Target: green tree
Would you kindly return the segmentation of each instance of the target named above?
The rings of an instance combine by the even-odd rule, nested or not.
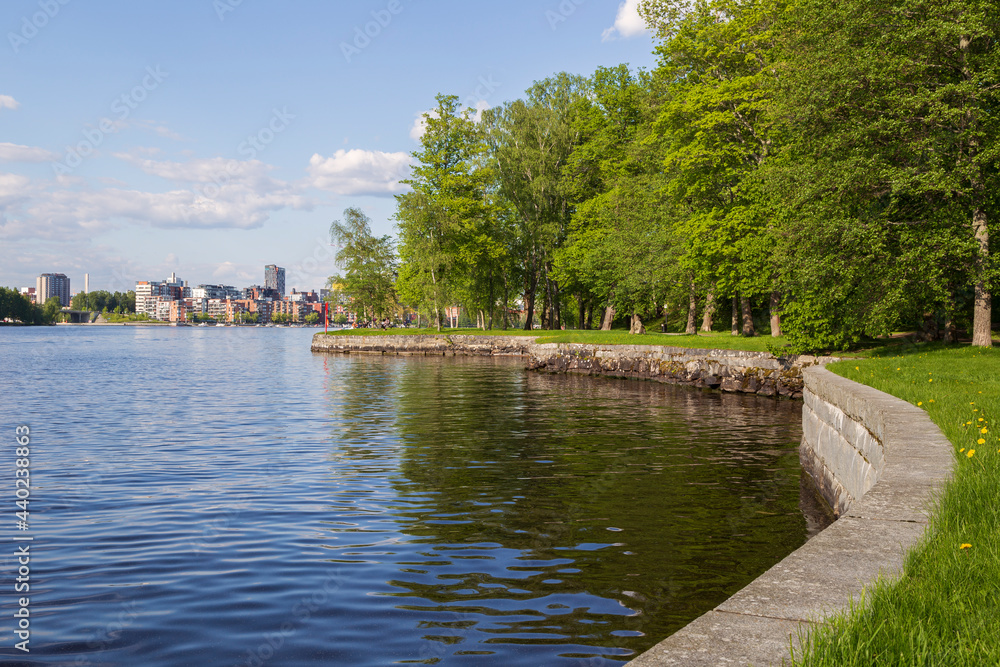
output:
[[[528,314],[524,327],[531,330],[537,291],[543,289],[543,327],[558,328],[560,324],[560,286],[553,274],[553,255],[566,239],[573,210],[570,192],[563,178],[563,171],[579,138],[580,129],[572,124],[573,105],[589,94],[589,82],[583,77],[561,73],[555,76],[535,83],[527,92],[527,99],[513,101],[483,113],[500,195],[511,212],[512,237],[516,240],[511,253],[522,266],[524,307]]]
[[[905,316],[941,309],[950,315],[956,308],[956,293],[971,290],[973,344],[991,346],[991,289],[997,266],[990,252],[988,221],[996,212],[1000,149],[1000,48],[1000,2],[947,0],[878,2],[865,0],[832,3],[804,0],[795,6],[786,30],[789,57],[781,69],[783,82],[775,113],[785,122],[790,146],[770,178],[771,193],[787,202],[793,213],[784,220],[780,257],[798,302],[789,306],[799,347],[847,346],[862,336],[889,333]]]
[[[691,294],[688,321],[688,332],[694,332],[695,291],[700,288],[712,293],[739,295],[744,311],[744,334],[753,334],[749,297],[776,291],[778,272],[770,250],[774,205],[757,195],[756,174],[776,149],[774,120],[769,112],[775,86],[775,63],[781,53],[776,28],[787,4],[779,0],[713,0],[690,2],[679,0],[643,0],[640,11],[662,40],[657,49],[661,63],[655,74],[663,93],[657,125],[665,147],[664,165],[670,176],[668,191],[684,215],[677,220],[677,236],[686,244],[680,257]]]
[[[394,311],[396,300],[395,284],[397,269],[397,260],[392,240],[390,236],[375,237],[370,230],[370,220],[360,209],[352,207],[344,210],[344,221],[334,221],[330,228],[331,238],[338,248],[335,258],[337,264],[344,272],[343,277],[337,277],[335,281],[341,284],[343,293],[353,301],[354,306],[365,317],[380,318]]]
[[[10,288],[0,288],[0,322],[7,320],[24,324],[41,324],[41,310],[25,295],[21,294],[18,290]]]
[[[412,154],[415,161],[410,179],[404,181],[413,191],[397,196],[397,229],[399,233],[401,266],[398,287],[403,302],[417,309],[429,311],[440,329],[442,308],[464,301],[470,309],[480,310],[484,327],[491,323],[499,300],[507,301],[511,257],[503,207],[495,197],[495,169],[489,160],[483,129],[475,120],[471,109],[462,109],[456,96],[437,95],[437,108],[424,116],[426,129],[421,138],[421,148]]]
[[[568,238],[555,253],[554,275],[562,286],[577,293],[580,327],[584,328],[584,303],[606,306],[601,328],[610,329],[615,312],[631,313],[635,332],[642,331],[641,315],[656,308],[671,285],[677,259],[671,250],[676,244],[671,228],[674,207],[662,195],[665,186],[659,146],[650,140],[653,109],[649,76],[642,72],[635,76],[623,65],[612,68],[599,68],[591,80],[591,94],[576,101],[572,116],[578,139],[564,169],[564,186],[571,195],[574,207]]]
[[[52,296],[47,299],[42,308],[42,318],[45,323],[53,323],[59,320],[62,306],[59,296]]]

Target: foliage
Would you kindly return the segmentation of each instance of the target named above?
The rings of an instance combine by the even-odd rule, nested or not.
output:
[[[81,310],[101,312],[113,312],[122,314],[135,312],[135,295],[134,291],[110,293],[102,290],[85,293],[79,293],[73,296],[71,302],[71,308],[75,310]]]
[[[779,264],[783,266],[785,286],[798,297],[795,319],[799,347],[852,344],[863,334],[882,333],[921,312],[954,311],[957,291],[975,287],[977,300],[973,328],[979,344],[989,344],[989,289],[996,275],[996,260],[990,260],[987,223],[996,211],[992,193],[997,190],[1000,125],[996,111],[1000,70],[1000,6],[994,2],[900,0],[890,3],[861,0],[833,4],[804,0],[788,15],[784,35],[787,53],[773,115],[783,123],[787,152],[766,177],[769,191],[792,211],[780,224]]]
[[[532,326],[537,289],[544,288],[542,315],[547,315],[543,327],[558,328],[561,322],[559,277],[553,275],[553,255],[566,239],[573,211],[570,186],[563,177],[571,154],[580,139],[581,127],[573,122],[574,109],[590,94],[590,82],[583,77],[562,73],[538,82],[527,91],[526,100],[515,100],[483,113],[491,157],[496,169],[497,187],[509,213],[514,242],[512,255],[520,259],[524,307],[528,314],[524,327],[529,330]]]
[[[486,136],[482,125],[476,122],[471,109],[462,109],[456,96],[438,95],[438,108],[424,116],[426,127],[421,139],[421,149],[412,153],[415,161],[410,179],[405,181],[413,190],[397,196],[397,226],[400,236],[400,254],[403,264],[397,285],[403,302],[414,309],[431,314],[434,321],[440,323],[445,307],[464,302],[467,309],[484,311],[492,322],[497,308],[506,309],[511,299],[511,284],[516,267],[512,259],[510,215],[496,198],[495,169],[487,155]]]
[[[463,316],[485,328],[524,314],[524,328],[557,329],[573,321],[565,312],[576,307],[581,328],[606,306],[643,318],[658,317],[692,326],[696,308],[738,300],[747,332],[765,307],[787,335],[792,350],[845,349],[905,325],[940,323],[950,332],[968,324],[978,345],[989,344],[991,289],[1000,271],[988,232],[1000,187],[1000,99],[1000,1],[918,0],[823,2],[815,0],[642,0],[640,10],[657,36],[658,67],[649,73],[622,66],[598,68],[589,78],[562,73],[537,82],[520,98],[477,114],[446,94],[429,114],[406,193],[396,197],[400,264],[395,285],[401,301],[440,325],[445,307],[463,305]]]
[[[25,324],[34,325],[46,323],[42,310],[27,297],[15,289],[0,287],[0,323],[8,320]]]
[[[359,208],[349,208],[344,211],[344,221],[334,221],[330,228],[331,238],[338,248],[335,258],[338,266],[344,271],[344,275],[330,278],[328,284],[339,284],[341,292],[351,300],[355,309],[364,317],[380,318],[394,311],[396,304],[395,284],[397,269],[397,259],[391,236],[376,237],[371,233],[370,220]]]

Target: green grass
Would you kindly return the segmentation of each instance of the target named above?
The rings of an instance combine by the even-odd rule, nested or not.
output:
[[[483,331],[479,329],[442,329],[440,333],[432,328],[418,329],[350,329],[330,331],[328,335],[370,336],[389,335],[482,335],[535,336],[538,343],[572,343],[622,345],[657,345],[690,348],[723,349],[766,352],[769,346],[784,346],[785,338],[767,336],[751,337],[733,336],[728,332],[700,333],[694,336],[673,334],[651,333],[640,335],[629,334],[627,329],[617,329],[610,331],[563,330],[559,331],[536,330],[529,332],[517,329]]]
[[[835,616],[829,626],[812,634],[795,664],[814,666],[925,665],[1000,665],[1000,422],[1000,350],[959,346],[903,344],[869,351],[870,358],[838,362],[827,367],[833,372],[898,397],[924,409],[953,444],[956,457],[955,475],[944,491],[924,540],[907,555],[902,577],[896,582],[880,582],[869,588],[852,612]]]

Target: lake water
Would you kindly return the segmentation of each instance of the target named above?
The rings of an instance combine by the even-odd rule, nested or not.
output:
[[[0,327],[0,457],[8,499],[0,549],[0,663],[37,665],[248,666],[435,664],[446,665],[619,665],[717,604],[804,542],[814,524],[806,522],[798,454],[801,403],[640,382],[527,373],[519,359],[329,356],[308,351],[313,330],[252,328]],[[30,535],[30,654],[13,650],[15,547]],[[15,426],[31,426],[29,531],[15,530]]]

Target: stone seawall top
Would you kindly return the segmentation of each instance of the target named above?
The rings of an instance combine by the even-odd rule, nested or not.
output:
[[[312,339],[312,350],[322,352],[430,355],[446,355],[451,354],[477,356],[506,355],[527,356],[529,347],[535,344],[535,336],[424,335],[331,335],[317,332]]]

